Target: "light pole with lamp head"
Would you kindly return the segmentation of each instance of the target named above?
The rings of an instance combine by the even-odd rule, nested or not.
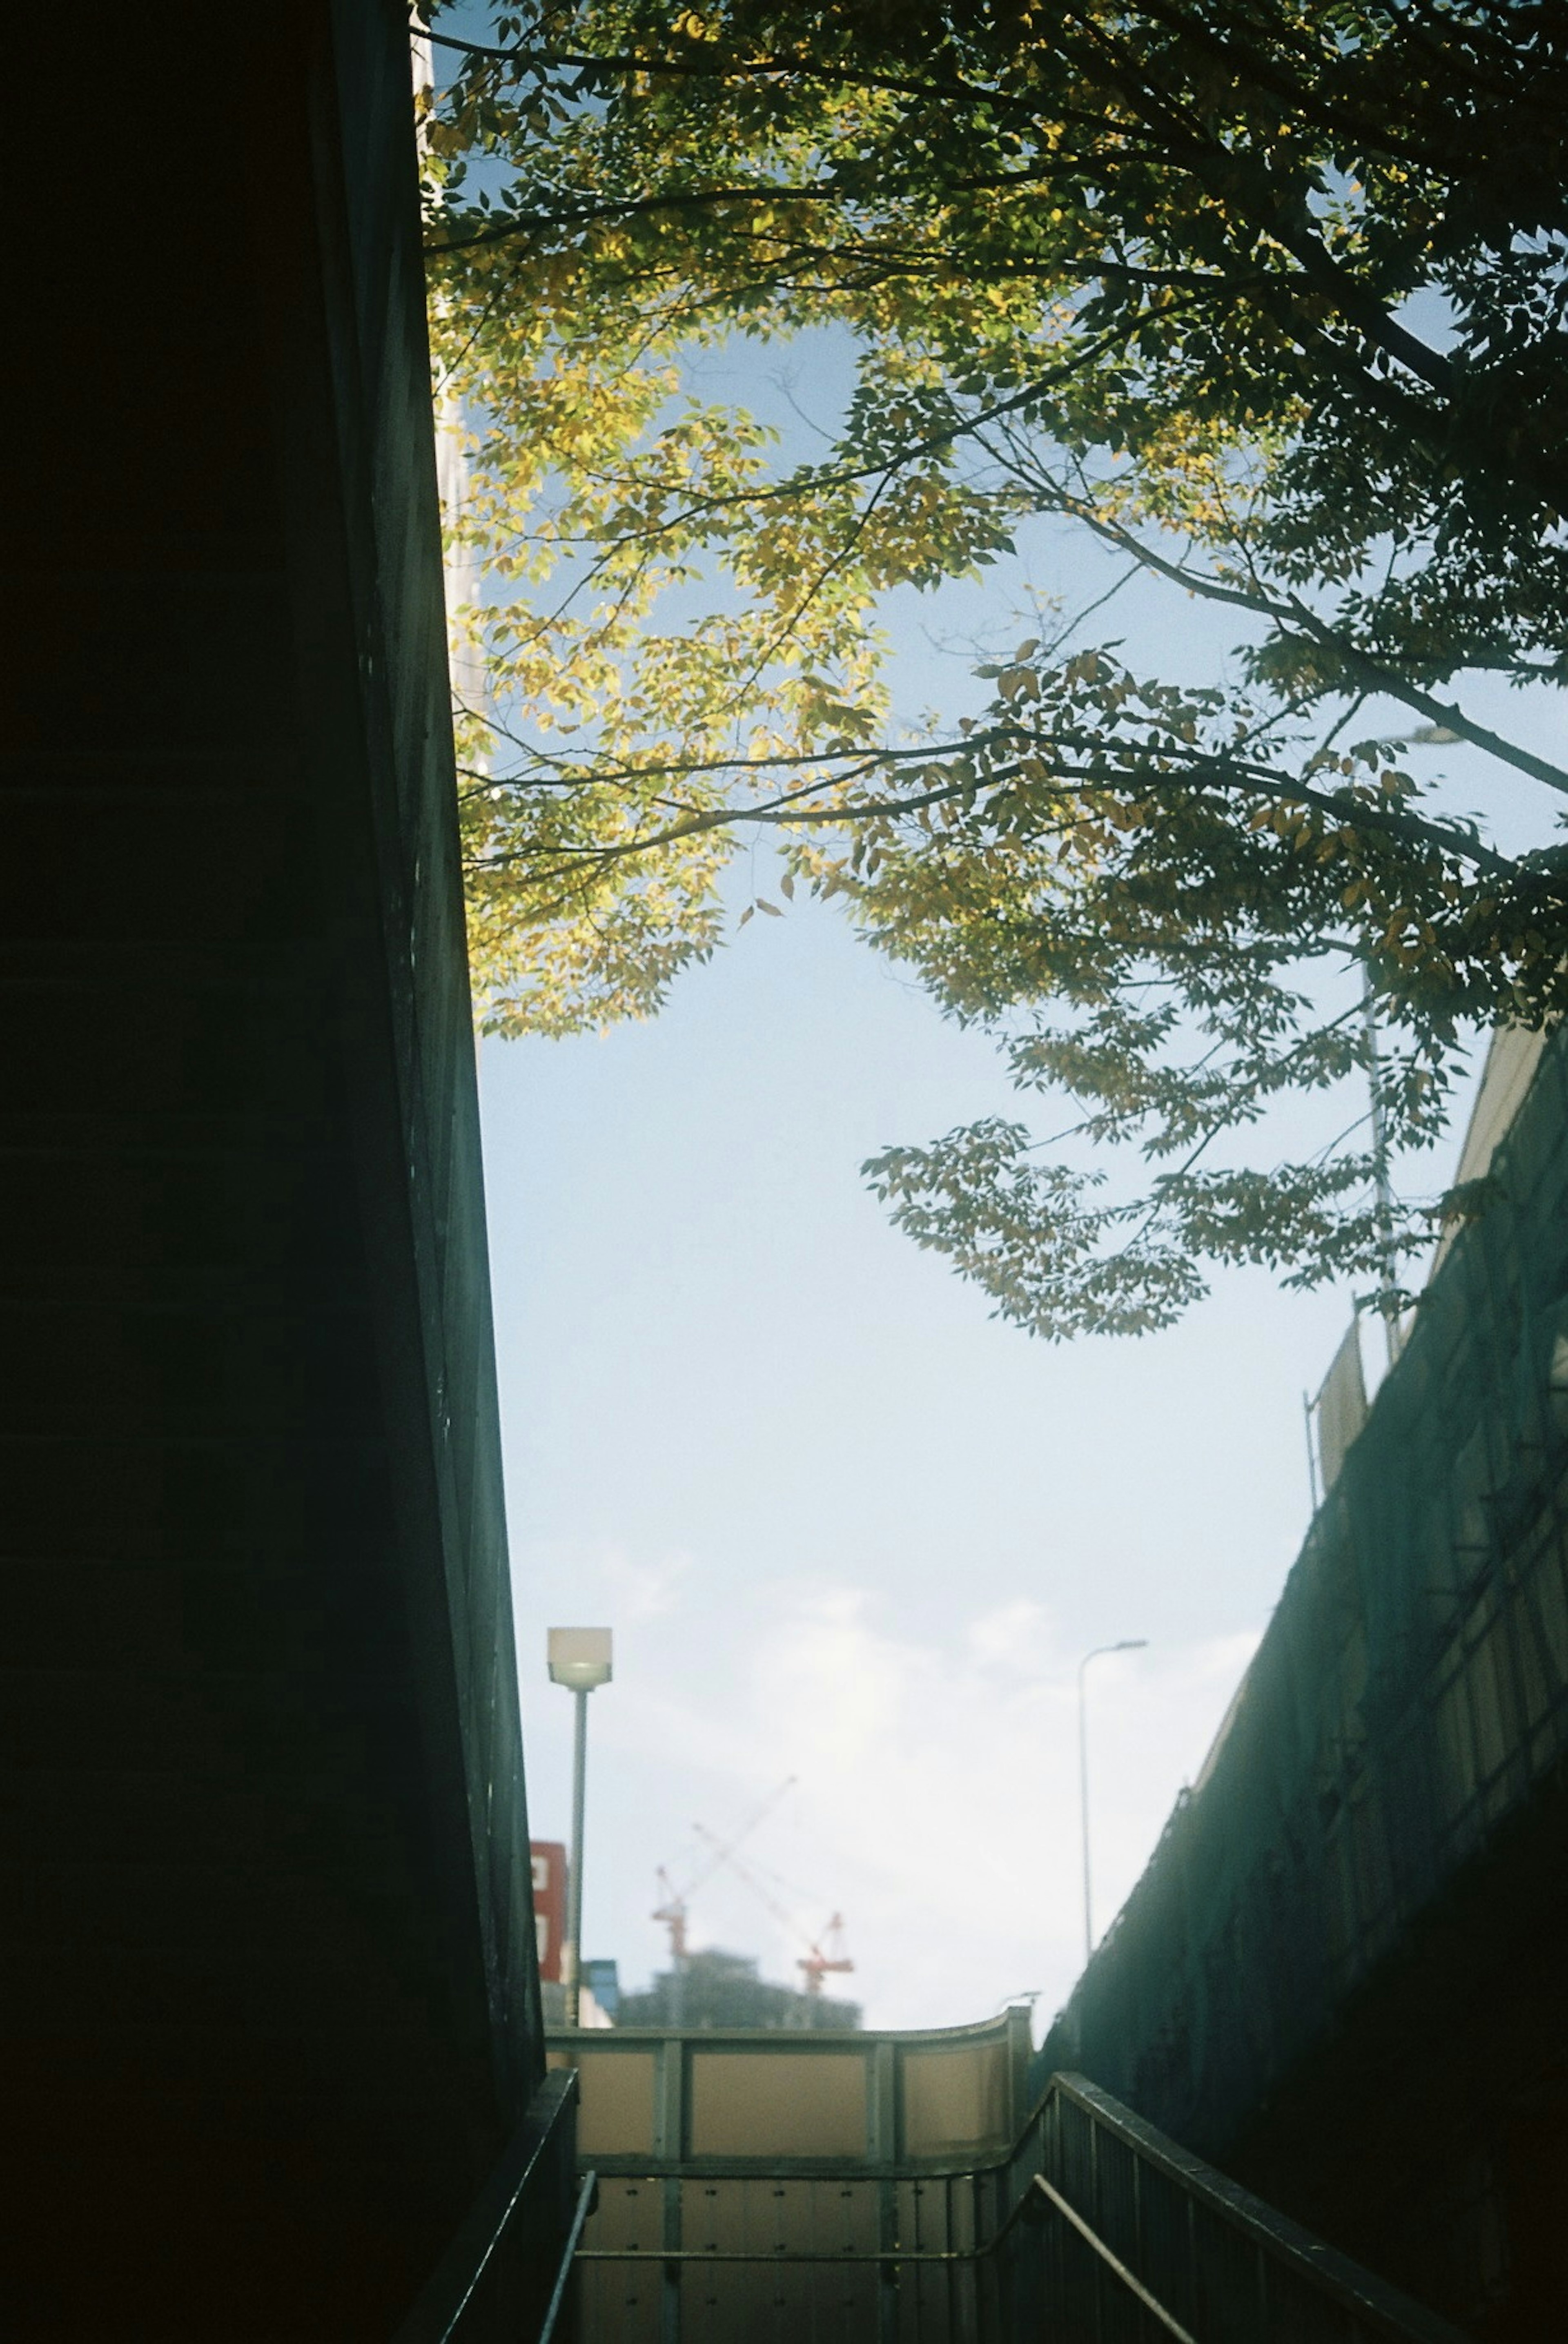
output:
[[[1078,1724],[1085,1949],[1086,1966],[1093,1952],[1089,1808],[1087,1765],[1087,1712],[1085,1674],[1090,1661],[1112,1653],[1147,1649],[1147,1639],[1123,1641],[1093,1649],[1083,1656],[1077,1666]]]
[[[548,1662],[551,1680],[572,1692],[575,1701],[572,1842],[570,1860],[566,1938],[562,1950],[567,2025],[574,2029],[580,2023],[585,1792],[588,1697],[591,1692],[612,1679],[612,1632],[607,1628],[558,1628],[548,1631]]]

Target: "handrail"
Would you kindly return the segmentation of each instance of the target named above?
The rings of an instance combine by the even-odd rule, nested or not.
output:
[[[566,2293],[583,2227],[597,2202],[598,2187],[597,2175],[591,2170],[583,2177],[550,2300],[536,2344],[550,2344]]]
[[[1471,2344],[1460,2329],[1335,2249],[1146,2122],[1084,2076],[1062,2070],[1054,2075],[1024,2128],[1021,2141],[1042,2117],[1053,2093],[1071,2102],[1143,2159],[1279,2262],[1308,2280],[1325,2298],[1407,2344]]]
[[[777,2267],[797,2265],[814,2268],[916,2264],[953,2264],[979,2260],[996,2250],[997,2238],[975,2247],[951,2249],[844,2249],[834,2251],[803,2251],[777,2248],[767,2251],[700,2248],[582,2248],[579,2258],[586,2262],[645,2263],[689,2263]]]
[[[574,2070],[549,2073],[537,2090],[516,2133],[392,2339],[392,2344],[451,2344],[484,2274],[531,2187],[542,2175],[575,2107],[579,2081]]]
[[[1081,2076],[1056,2074],[1005,2157],[977,2157],[936,2173],[926,2162],[889,2164],[884,2157],[799,2159],[597,2157],[601,2177],[663,2176],[754,2183],[764,2178],[842,2182],[848,2177],[884,2191],[899,2179],[975,2186],[976,2228],[990,2231],[964,2246],[899,2245],[893,2236],[875,2247],[799,2244],[754,2249],[669,2244],[578,2248],[578,2260],[607,2266],[663,2263],[673,2278],[688,2266],[810,2267],[824,2270],[880,2266],[885,2272],[931,2266],[977,2268],[996,2256],[1029,2209],[1058,2216],[1175,2344],[1199,2342],[1141,2277],[1141,2233],[1122,2234],[1113,2201],[1109,2220],[1094,2184],[1081,2210],[1057,2184],[1072,2187],[1060,2126],[1070,2110],[1155,2176],[1174,2185],[1208,2238],[1189,2238],[1199,2294],[1181,2309],[1189,2318],[1201,2296],[1199,2268],[1225,2228],[1246,2244],[1259,2268],[1290,2288],[1305,2288],[1338,2336],[1342,2331],[1381,2344],[1467,2344],[1458,2329],[1354,2263],[1161,2134]],[[1176,2275],[1151,2268],[1149,2277],[1168,2293]],[[977,2219],[984,2203],[990,2221]]]
[[[1179,2344],[1196,2344],[1196,2339],[1137,2278],[1090,2226],[1042,2174],[1035,2174],[1031,2183],[1087,2243],[1120,2281]]]
[[[1027,2195],[1020,2198],[991,2238],[973,2247],[952,2249],[845,2249],[829,2254],[775,2249],[770,2252],[712,2248],[592,2248],[582,2250],[583,2260],[617,2263],[667,2262],[779,2267],[794,2265],[836,2268],[864,2265],[880,2266],[937,2265],[980,2261],[996,2253],[1031,2202]],[[1035,2174],[1030,2184],[1072,2225],[1124,2285],[1179,2344],[1196,2344],[1196,2339],[1139,2280],[1042,2174]],[[549,2344],[550,2320],[538,2343]],[[596,2187],[597,2176],[588,2177]]]
[[[626,2263],[641,2262],[803,2266],[839,2268],[860,2265],[938,2265],[981,2261],[996,2253],[1032,2202],[1027,2193],[1017,2200],[990,2237],[971,2246],[954,2248],[844,2248],[829,2253],[774,2248],[767,2251],[706,2248],[632,2248],[581,2249],[581,2258],[586,2261]],[[1195,2344],[1133,2277],[1041,2175],[1036,2174],[1031,2180],[1052,2201],[1184,2344]]]

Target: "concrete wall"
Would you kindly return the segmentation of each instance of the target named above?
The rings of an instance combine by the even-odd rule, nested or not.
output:
[[[1494,1200],[1455,1240],[1310,1533],[1218,1748],[1047,2041],[1038,2067],[1080,2067],[1150,2120],[1375,2270],[1488,2337],[1528,2339],[1546,2332],[1568,2301],[1568,2251],[1556,2211],[1568,2151],[1568,1041],[1559,1033],[1543,1051],[1530,1094],[1493,1160]]]
[[[6,2111],[0,2261],[7,2338],[384,2338],[479,2187],[541,2071],[451,773],[405,20],[394,0],[131,11],[90,5],[14,32],[5,503],[6,725],[0,783],[0,2067]]]

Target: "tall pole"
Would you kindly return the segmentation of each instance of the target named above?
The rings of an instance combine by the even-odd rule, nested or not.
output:
[[[572,1834],[570,1864],[567,1937],[563,1950],[566,1988],[567,2025],[573,2029],[580,2025],[586,1757],[589,1687],[574,1688],[575,1703],[572,1804]]]
[[[1371,971],[1363,971],[1363,1016],[1371,1099],[1371,1118],[1381,1281],[1378,1306],[1384,1326],[1388,1366],[1395,1364],[1401,1346],[1398,1293],[1398,1256],[1394,1239],[1392,1195],[1388,1166],[1387,1126],[1380,1077],[1380,1062]]]
[[[1147,1648],[1147,1639],[1123,1641],[1091,1650],[1078,1662],[1077,1672],[1078,1741],[1085,1959],[1087,1967],[1093,1952],[1091,1859],[1087,1719],[1086,1672],[1089,1662],[1103,1655]]]
[[[1081,1845],[1085,1957],[1086,1968],[1092,1955],[1092,1897],[1085,1672],[1089,1660],[1098,1655],[1091,1653],[1080,1660],[1077,1672]]]
[[[568,2026],[575,2028],[580,2023],[587,1708],[589,1693],[612,1677],[612,1641],[610,1630],[602,1628],[552,1628],[548,1632],[549,1672],[551,1681],[572,1692],[575,1699],[572,1844],[569,1863],[567,1927],[561,1964]]]

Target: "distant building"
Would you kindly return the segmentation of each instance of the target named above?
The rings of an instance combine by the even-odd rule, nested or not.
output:
[[[563,1843],[530,1841],[532,1896],[539,1973],[542,1985],[559,1985],[562,1977],[562,1954],[566,1929],[567,1851]]]
[[[583,1988],[610,2024],[617,2023],[620,2006],[620,1990],[617,1961],[613,1959],[592,1958],[584,1961],[582,1967]]]
[[[824,1995],[813,1996],[794,1988],[762,1979],[757,1959],[714,1948],[688,1954],[679,1978],[673,1970],[658,1974],[646,1992],[621,1995],[617,2023],[623,2026],[749,2027],[852,2031],[861,2027],[861,2006]]]

